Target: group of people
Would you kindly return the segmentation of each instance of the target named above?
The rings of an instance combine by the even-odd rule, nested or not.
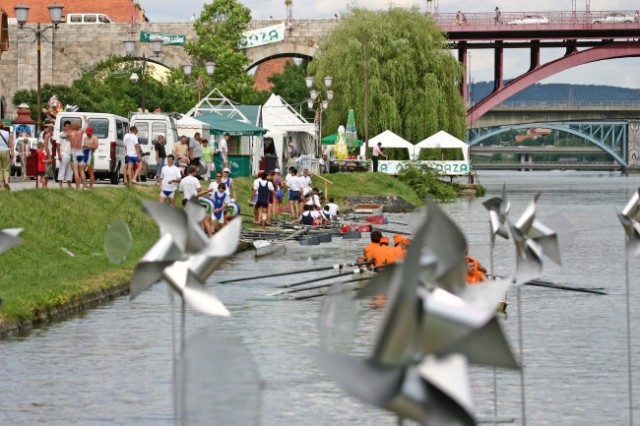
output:
[[[363,256],[357,259],[357,263],[367,263],[380,270],[385,265],[394,263],[404,258],[411,242],[408,238],[398,234],[393,236],[394,246],[390,246],[390,239],[384,236],[380,230],[373,230],[370,235],[371,242],[363,249]]]

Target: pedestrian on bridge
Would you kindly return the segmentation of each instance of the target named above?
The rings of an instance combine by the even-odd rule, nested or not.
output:
[[[496,25],[500,24],[501,25],[503,23],[501,19],[501,11],[498,9],[500,8],[496,6],[495,11],[494,24]]]

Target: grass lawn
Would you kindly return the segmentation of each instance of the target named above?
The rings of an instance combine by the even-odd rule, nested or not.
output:
[[[0,255],[0,296],[3,300],[0,316],[9,319],[30,319],[36,309],[65,305],[72,298],[79,298],[91,291],[128,282],[137,262],[158,238],[159,230],[153,221],[142,211],[140,199],[157,199],[159,190],[157,186],[140,186],[130,188],[100,187],[92,191],[62,190],[29,190],[14,192],[0,192],[0,228],[24,227],[22,244]],[[379,195],[390,194],[401,195],[411,203],[422,204],[412,190],[392,177],[379,173],[326,174],[334,184],[329,186],[329,194],[343,208],[342,197],[349,195]],[[107,227],[113,220],[121,220],[129,225],[133,238],[133,247],[126,260],[120,265],[111,264],[104,254],[104,238]],[[251,213],[248,203],[253,178],[236,178],[235,183],[239,201],[245,214]],[[320,178],[313,176],[313,185],[324,191],[324,185]]]

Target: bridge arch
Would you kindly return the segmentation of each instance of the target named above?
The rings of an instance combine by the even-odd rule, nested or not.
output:
[[[477,103],[467,111],[467,124],[469,125],[481,117],[493,108],[517,93],[534,84],[546,78],[571,68],[602,60],[615,59],[630,57],[640,57],[640,44],[636,42],[621,42],[613,44],[602,45],[580,51],[575,51],[558,59],[537,67],[513,80]]]
[[[622,149],[622,155],[592,136],[585,133],[581,132],[559,123],[545,123],[543,124],[526,124],[505,126],[494,129],[473,139],[468,142],[470,147],[479,143],[489,138],[505,132],[513,130],[526,129],[533,127],[542,127],[567,133],[577,136],[595,145],[611,156],[618,163],[624,167],[627,167],[627,149]]]
[[[294,57],[306,59],[311,59],[315,57],[318,49],[315,43],[304,44],[291,41],[286,41],[284,42],[276,43],[271,45],[248,49],[246,53],[251,62],[247,69],[250,69],[262,63],[272,59],[284,57]]]

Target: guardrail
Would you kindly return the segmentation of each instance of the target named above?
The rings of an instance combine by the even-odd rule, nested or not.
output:
[[[631,18],[632,23],[627,25],[639,25],[636,15],[636,10],[618,10],[614,11],[529,11],[523,12],[501,11],[500,17],[501,25],[507,25],[511,22],[522,19],[527,16],[541,16],[548,19],[548,23],[538,25],[586,24],[593,25],[594,21],[615,13],[621,13],[627,15]],[[495,20],[496,16],[495,11],[483,13],[465,13],[461,8],[461,11],[466,19],[466,24],[459,20],[456,13],[440,13],[433,16],[439,26],[453,26],[498,25]],[[516,27],[519,25],[512,25]]]

